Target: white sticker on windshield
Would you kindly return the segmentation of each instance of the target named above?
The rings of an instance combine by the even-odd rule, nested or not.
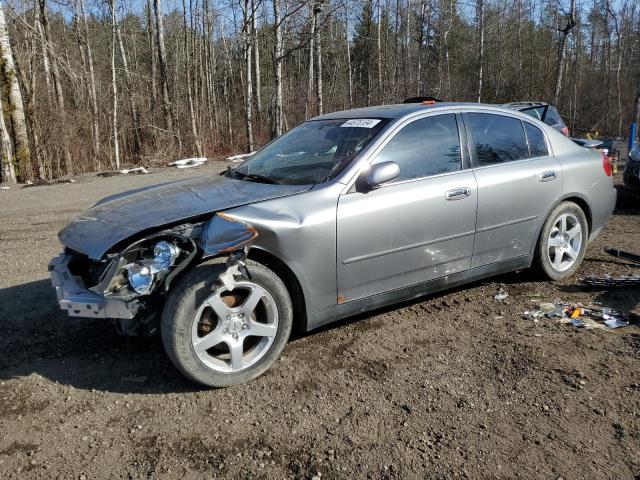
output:
[[[367,128],[372,128],[376,125],[382,120],[379,119],[353,119],[345,122],[341,127],[346,127]]]

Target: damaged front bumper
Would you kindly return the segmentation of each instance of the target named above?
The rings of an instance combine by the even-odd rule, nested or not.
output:
[[[120,299],[107,297],[91,291],[86,288],[81,277],[73,275],[69,269],[69,264],[73,257],[63,253],[50,261],[48,268],[50,272],[52,284],[55,289],[60,309],[67,311],[68,315],[74,317],[100,318],[107,319],[132,319],[138,312],[140,304],[138,300],[127,301]]]

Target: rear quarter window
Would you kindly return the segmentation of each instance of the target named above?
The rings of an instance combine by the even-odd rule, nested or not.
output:
[[[524,122],[525,130],[528,142],[530,157],[532,158],[539,157],[548,156],[548,150],[544,134],[539,128],[527,122]]]

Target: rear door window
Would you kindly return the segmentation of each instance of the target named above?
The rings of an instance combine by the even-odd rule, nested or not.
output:
[[[384,146],[377,156],[374,163],[392,161],[398,164],[400,168],[400,175],[397,181],[419,178],[461,170],[461,154],[457,122],[454,114],[445,114],[443,115],[431,116],[416,120],[405,126]]]
[[[496,114],[480,113],[467,113],[464,121],[468,122],[475,144],[478,167],[486,166],[529,158],[529,151],[522,123],[519,119]]]
[[[526,134],[528,142],[530,154],[531,158],[539,157],[548,156],[548,151],[544,135],[542,131],[538,128],[528,122],[524,122]]]

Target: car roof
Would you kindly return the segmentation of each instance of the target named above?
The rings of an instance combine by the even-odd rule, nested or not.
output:
[[[511,113],[515,112],[513,108],[506,108],[500,105],[457,102],[439,102],[432,104],[413,103],[411,104],[393,104],[358,108],[334,112],[315,117],[310,120],[354,119],[371,117],[376,118],[398,119],[418,112],[447,110],[455,108],[488,109],[498,112]]]

